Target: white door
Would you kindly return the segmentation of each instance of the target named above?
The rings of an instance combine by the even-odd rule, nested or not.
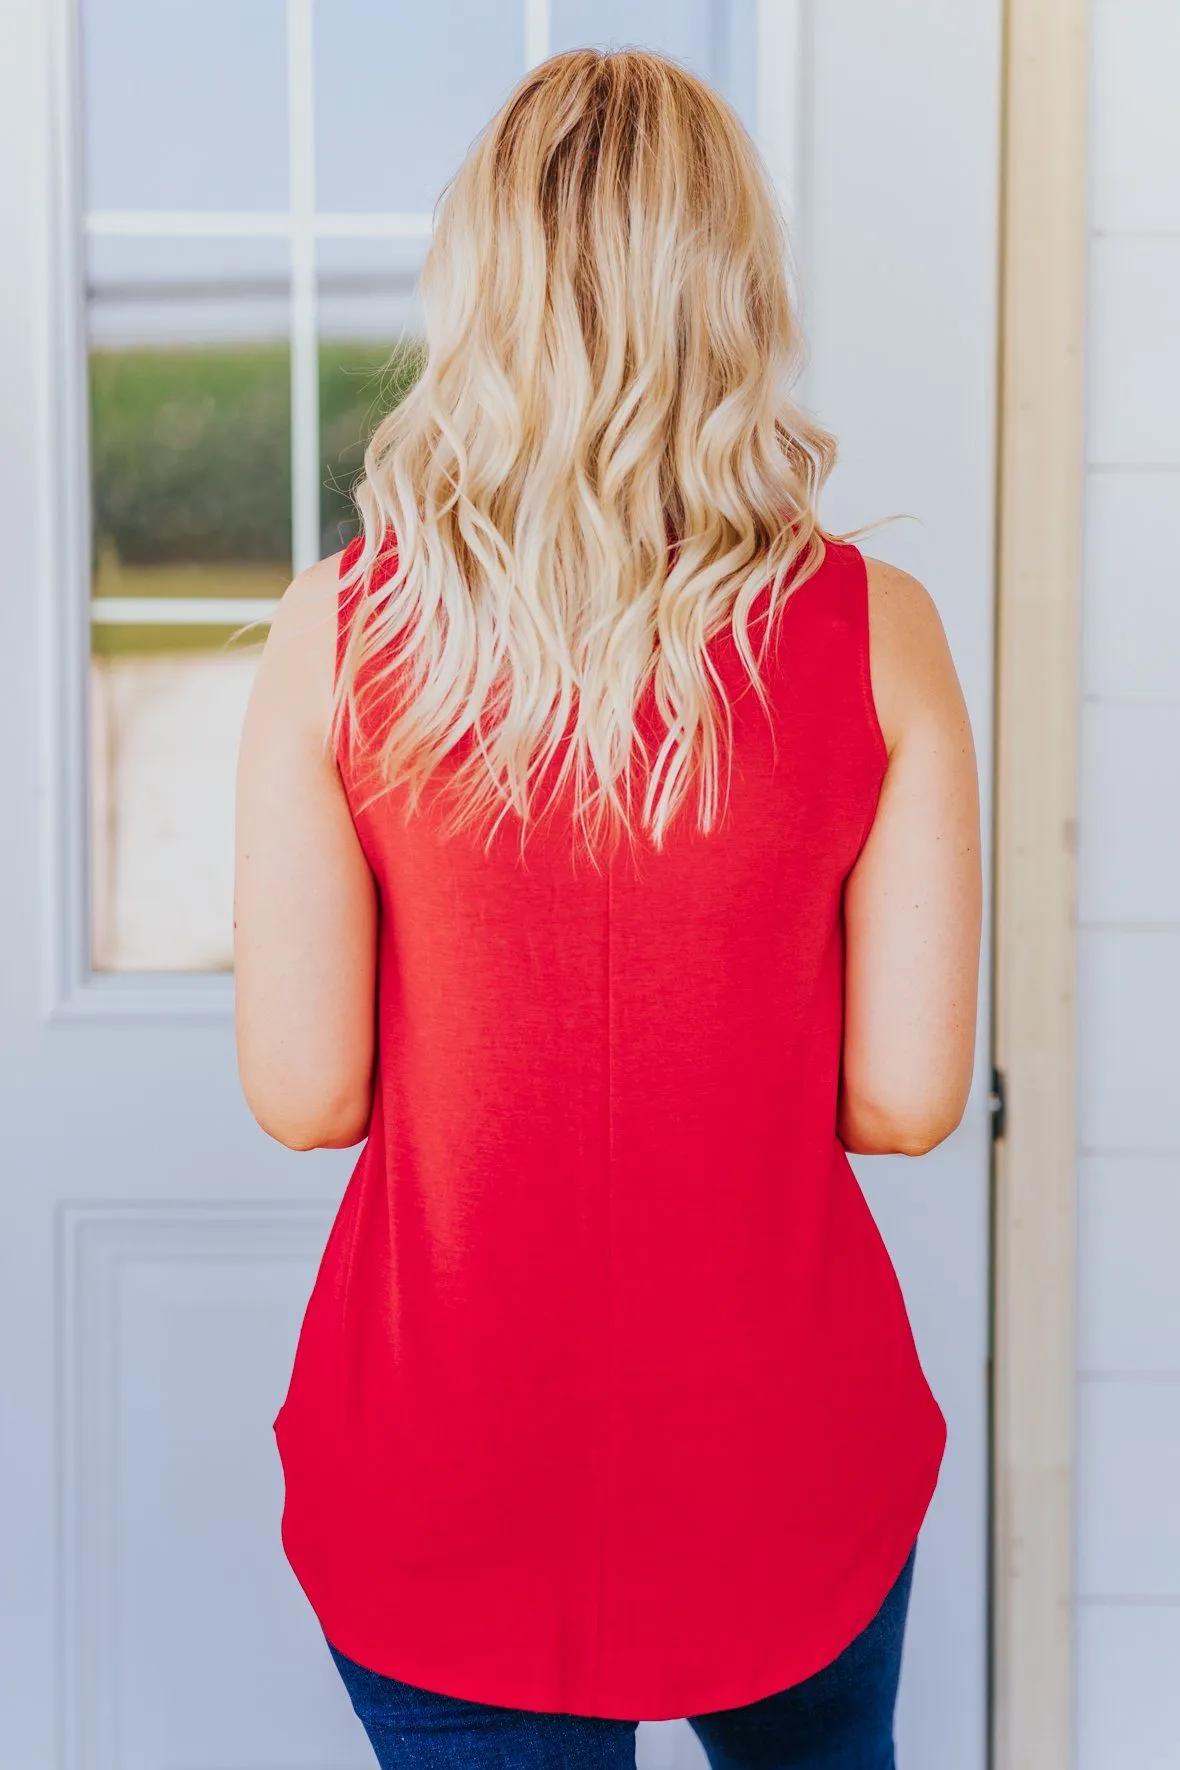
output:
[[[5,309],[0,427],[3,911],[0,1356],[3,1438],[1,1711],[5,1762],[29,1770],[363,1766],[371,1755],[279,1545],[280,1473],[271,1433],[310,1284],[352,1156],[286,1153],[254,1127],[235,1085],[229,966],[232,761],[257,628],[292,569],[342,544],[343,497],[366,421],[385,395],[374,371],[400,339],[397,373],[413,373],[414,274],[441,182],[529,58],[578,42],[639,41],[682,57],[727,91],[762,141],[793,223],[811,358],[803,393],[844,447],[823,514],[836,527],[912,512],[861,544],[916,571],[937,596],[964,676],[984,760],[989,753],[1000,0],[893,0],[531,0],[487,6],[471,0],[9,0],[0,82]],[[927,1370],[950,1422],[950,1448],[917,1566],[898,1727],[906,1770],[980,1770],[985,1758],[988,1143],[985,1025],[971,1109],[951,1143],[921,1162],[857,1163],[902,1275]],[[643,1728],[641,1762],[685,1767],[703,1760],[683,1723]]]

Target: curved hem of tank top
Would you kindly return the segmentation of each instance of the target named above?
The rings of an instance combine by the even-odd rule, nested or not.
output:
[[[719,1701],[710,1700],[707,1706],[699,1706],[690,1711],[695,1715],[705,1715],[751,1705],[793,1687],[822,1672],[838,1658],[874,1620],[903,1570],[912,1550],[916,1545],[936,1490],[945,1452],[946,1434],[932,1468],[917,1490],[921,1502],[906,1510],[906,1525],[890,1538],[890,1553],[879,1562],[888,1571],[871,1584],[869,1600],[844,1620],[838,1631],[818,1653],[809,1656],[802,1671],[793,1670],[785,1676],[763,1677],[733,1693],[733,1688],[724,1692]],[[662,1716],[643,1719],[685,1718]]]
[[[938,1484],[946,1443],[945,1428],[936,1439],[937,1455],[922,1464],[922,1481],[915,1486],[913,1501],[897,1514],[904,1522],[889,1536],[889,1551],[875,1563],[885,1571],[862,1588],[870,1593],[806,1659],[776,1673],[764,1670],[754,1678],[730,1676],[690,1708],[670,1707],[667,1699],[647,1699],[641,1705],[642,1713],[597,1701],[590,1707],[553,1707],[552,1693],[542,1693],[525,1679],[481,1681],[438,1671],[425,1660],[399,1655],[396,1670],[388,1659],[378,1667],[359,1645],[352,1651],[348,1645],[348,1630],[339,1633],[316,1614],[327,1644],[370,1671],[432,1693],[485,1705],[519,1709],[527,1712],[634,1722],[661,1722],[745,1707],[801,1683],[830,1665],[873,1620],[903,1569],[921,1529]]]

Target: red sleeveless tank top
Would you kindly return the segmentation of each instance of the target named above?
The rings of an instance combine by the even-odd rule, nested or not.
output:
[[[513,1707],[631,1719],[665,1719],[748,1703],[810,1676],[868,1624],[903,1565],[935,1490],[947,1428],[921,1367],[896,1273],[835,1130],[842,1025],[844,881],[871,826],[886,761],[869,675],[866,563],[855,545],[828,541],[823,565],[784,602],[762,666],[773,720],[759,706],[727,629],[710,646],[734,710],[728,814],[709,837],[678,816],[661,852],[644,843],[595,869],[572,861],[568,825],[531,833],[521,862],[518,830],[485,854],[479,837],[441,838],[427,810],[404,822],[400,789],[368,805],[347,758],[340,761],[360,840],[379,885],[378,1058],[371,1126],[322,1252],[275,1431],[285,1479],[282,1545],[329,1642],[368,1668],[436,1692]]]

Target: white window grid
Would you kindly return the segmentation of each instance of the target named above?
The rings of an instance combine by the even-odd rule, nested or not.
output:
[[[316,247],[320,239],[430,239],[434,220],[429,212],[320,212],[316,211],[313,22],[315,0],[286,0],[289,204],[284,211],[92,210],[82,218],[87,238],[277,238],[289,240],[292,536],[292,566],[297,574],[320,557],[320,502],[319,349]],[[758,89],[757,104],[759,143],[789,215],[793,221],[807,128],[799,101],[806,89],[801,63],[805,49],[807,0],[758,0],[756,12]],[[211,626],[268,623],[277,604],[274,599],[192,597],[160,598],[101,596],[89,600],[92,625]],[[551,53],[551,0],[523,0],[523,66],[532,67]]]

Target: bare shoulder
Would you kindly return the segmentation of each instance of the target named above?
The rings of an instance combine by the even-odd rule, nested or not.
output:
[[[277,631],[283,641],[290,643],[318,632],[327,624],[335,631],[339,588],[339,569],[341,556],[340,551],[323,559],[297,573],[280,599],[272,623],[272,631]]]
[[[917,647],[946,642],[943,626],[935,601],[926,587],[913,575],[892,563],[866,555],[872,644],[907,644]]]
[[[307,670],[321,676],[326,665],[330,677],[334,663],[339,589],[339,564],[341,556],[339,552],[321,560],[297,573],[279,600],[273,616],[267,650],[273,661],[276,653],[285,668]]]
[[[964,715],[961,691],[940,613],[930,592],[916,577],[892,563],[865,555],[869,598],[870,659],[873,692],[881,727],[890,754],[907,728],[924,715],[960,720]]]
[[[258,696],[281,717],[322,730],[330,715],[335,668],[340,553],[322,559],[296,574],[276,605],[258,673]]]

